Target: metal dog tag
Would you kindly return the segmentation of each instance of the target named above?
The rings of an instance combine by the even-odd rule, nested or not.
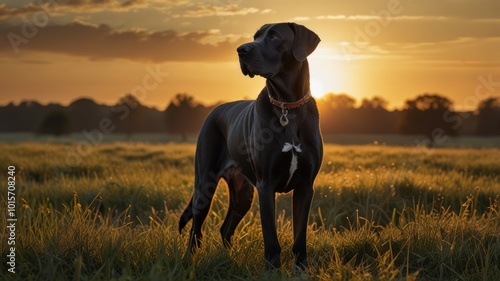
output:
[[[280,119],[280,123],[284,128],[289,122],[289,121],[287,117],[288,112],[289,111],[283,108],[282,109],[282,115]]]
[[[280,119],[280,123],[284,128],[289,122],[288,118],[284,115],[283,116],[282,115]]]

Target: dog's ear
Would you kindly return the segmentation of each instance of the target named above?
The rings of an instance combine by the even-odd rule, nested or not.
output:
[[[320,41],[321,41],[318,35],[304,26],[294,23],[289,23],[290,28],[293,30],[295,35],[292,48],[293,54],[296,60],[300,61],[304,61],[316,48]]]

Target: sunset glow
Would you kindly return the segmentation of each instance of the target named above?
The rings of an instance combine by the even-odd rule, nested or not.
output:
[[[450,97],[458,108],[476,108],[478,99],[500,94],[500,20],[498,16],[500,2],[495,0],[461,1],[408,0],[344,1],[317,1],[313,2],[291,1],[158,1],[114,0],[53,1],[49,4],[40,5],[38,1],[7,0],[0,4],[0,30],[3,38],[0,42],[0,59],[2,63],[0,79],[0,105],[25,100],[37,100],[43,103],[53,102],[67,104],[82,96],[90,97],[102,103],[113,104],[123,95],[135,91],[143,104],[164,109],[175,94],[185,92],[206,104],[255,97],[265,83],[261,77],[250,79],[242,75],[239,67],[236,49],[240,44],[250,41],[255,31],[266,22],[297,22],[315,31],[322,38],[318,48],[310,57],[312,94],[317,98],[327,93],[346,93],[359,100],[365,97],[380,96],[387,100],[391,108],[401,107],[406,100],[426,92],[438,93]],[[144,85],[146,75],[158,78]],[[484,85],[481,97],[476,96],[476,89]],[[158,69],[163,75],[153,74],[147,69]]]
[[[321,98],[326,92],[325,88],[324,83],[317,79],[313,78],[310,82],[311,93],[313,97],[317,98]]]

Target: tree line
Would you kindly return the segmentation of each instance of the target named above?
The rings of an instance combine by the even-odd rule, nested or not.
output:
[[[337,94],[329,93],[317,101],[320,112],[320,126],[324,134],[399,134],[424,135],[433,141],[443,135],[451,136],[468,135],[491,136],[500,135],[500,97],[490,97],[480,102],[476,110],[467,112],[453,111],[453,102],[446,97],[438,94],[426,93],[407,100],[402,110],[389,110],[387,101],[381,97],[365,98],[357,105],[356,99],[346,94]],[[120,98],[115,105],[110,106],[96,103],[93,99],[83,98],[76,100],[67,106],[56,104],[42,105],[35,101],[26,101],[16,105],[12,103],[0,107],[0,132],[31,132],[39,134],[50,134],[58,136],[98,128],[102,122],[107,122],[113,132],[124,133],[129,136],[136,133],[162,133],[177,134],[184,140],[193,135],[197,134],[206,116],[217,104],[207,106],[202,104],[189,94],[179,93],[170,102],[165,111],[143,105],[132,95],[128,94]]]
[[[346,94],[329,94],[318,101],[320,116],[321,127],[324,133],[379,134],[423,135],[433,142],[441,136],[477,135],[482,136],[493,136],[500,135],[500,97],[490,97],[480,102],[474,111],[455,111],[451,100],[442,95],[434,93],[424,93],[412,99],[406,100],[403,109],[391,111],[387,109],[388,102],[380,97],[366,98],[362,99],[360,105],[356,107],[356,99]]]

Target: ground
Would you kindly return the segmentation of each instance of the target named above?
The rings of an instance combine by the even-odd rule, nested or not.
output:
[[[380,145],[342,146],[326,145],[324,162],[316,181],[308,232],[309,269],[298,277],[293,276],[291,205],[290,194],[279,196],[277,202],[277,226],[282,249],[283,268],[276,272],[265,272],[263,264],[263,244],[256,197],[251,209],[236,231],[233,248],[228,251],[223,248],[218,229],[224,219],[228,203],[226,185],[220,182],[208,219],[204,226],[204,247],[190,260],[183,259],[188,237],[187,231],[180,236],[177,231],[178,217],[190,198],[193,187],[193,166],[195,145],[189,144],[108,143],[86,145],[74,142],[36,142],[0,143],[1,180],[6,187],[0,195],[1,209],[8,210],[8,166],[15,167],[15,273],[7,272],[10,249],[8,235],[0,236],[1,261],[1,280],[210,280],[254,279],[277,280],[300,278],[322,280],[491,280],[500,275],[500,150],[496,148],[442,148],[434,149]],[[8,225],[8,212],[0,213],[0,224]]]

